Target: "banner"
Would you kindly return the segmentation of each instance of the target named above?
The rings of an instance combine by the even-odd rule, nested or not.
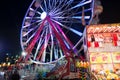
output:
[[[113,62],[114,63],[120,63],[120,52],[115,52],[112,54]]]
[[[93,63],[112,63],[111,54],[109,53],[91,53],[90,56],[90,62]]]

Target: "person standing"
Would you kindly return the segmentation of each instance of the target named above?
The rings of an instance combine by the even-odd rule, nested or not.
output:
[[[11,77],[12,80],[20,80],[20,76],[17,70],[15,70]]]

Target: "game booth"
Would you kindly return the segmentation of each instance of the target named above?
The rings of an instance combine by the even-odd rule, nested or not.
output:
[[[93,74],[95,74],[97,78],[99,78],[101,80],[112,80],[110,79],[120,80],[120,23],[116,23],[118,24],[103,24],[93,25],[87,26],[87,40],[88,52],[87,52],[89,57],[87,58],[89,58],[91,67],[90,68]]]

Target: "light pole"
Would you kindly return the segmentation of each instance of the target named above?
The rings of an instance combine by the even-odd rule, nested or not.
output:
[[[22,55],[25,59],[25,56],[28,54],[24,51],[23,50]]]
[[[25,57],[27,54],[24,50],[21,54],[24,58],[25,60]],[[24,61],[24,70],[25,68],[24,72],[24,77],[26,74],[26,67],[25,67],[26,65]]]

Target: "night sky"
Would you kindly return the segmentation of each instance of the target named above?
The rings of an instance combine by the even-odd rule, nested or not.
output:
[[[14,1],[9,0],[6,2],[7,1],[3,2],[5,1],[2,2],[3,6],[1,6],[1,10],[0,15],[1,13],[0,17],[1,15],[0,24],[1,22],[0,31],[0,53],[7,53],[5,52],[16,54],[16,53],[20,53],[21,52],[20,39],[20,32],[23,19],[27,9],[29,6],[32,0],[12,0]]]
[[[5,0],[0,3],[1,7],[0,5],[0,19],[1,17],[0,22],[0,54],[2,53],[6,53],[19,54],[21,52],[20,39],[20,32],[23,19],[27,10],[29,6],[32,1],[32,0]],[[115,1],[119,1],[117,0],[101,0],[103,7],[103,12],[100,16],[100,22],[101,24],[112,23],[119,23],[120,21],[120,8],[118,3],[120,2],[113,2]]]
[[[101,0],[101,1],[103,8],[103,12],[100,16],[100,23],[104,24],[105,22],[105,24],[108,23],[120,23],[120,11],[119,0]]]

